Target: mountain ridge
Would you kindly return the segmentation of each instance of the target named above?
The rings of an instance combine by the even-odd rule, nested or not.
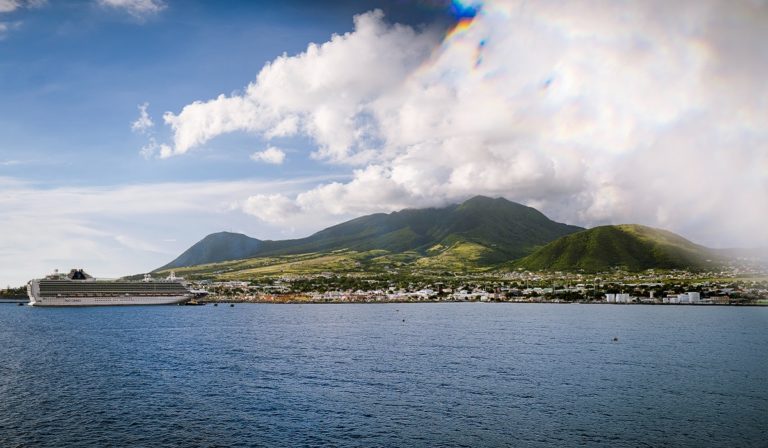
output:
[[[216,263],[227,263],[226,271],[243,270],[242,275],[268,272],[317,271],[384,269],[394,266],[455,271],[500,268],[536,271],[572,271],[595,272],[619,268],[631,271],[651,269],[679,269],[702,270],[718,267],[733,259],[726,250],[711,249],[694,243],[677,234],[661,229],[635,224],[608,225],[588,229],[552,221],[538,210],[501,198],[477,196],[458,204],[420,209],[411,209],[367,215],[334,225],[303,238],[287,240],[261,240],[237,233],[219,232],[206,236],[169,263],[153,272],[192,268],[205,272],[221,272]]]
[[[393,253],[415,252],[424,255],[437,246],[451,247],[459,243],[469,243],[481,246],[484,250],[477,262],[482,265],[491,265],[522,257],[533,252],[536,248],[565,235],[582,230],[583,228],[553,221],[537,210],[502,198],[476,196],[461,203],[438,208],[406,209],[390,213],[377,213],[356,218],[324,229],[304,238],[288,240],[261,240],[241,234],[222,232],[211,234],[196,243],[171,262],[155,271],[217,262],[259,257],[288,255],[317,252],[326,252],[344,249],[358,251],[383,250]]]

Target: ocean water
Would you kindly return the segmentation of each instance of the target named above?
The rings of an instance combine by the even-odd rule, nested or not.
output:
[[[37,308],[0,305],[0,447],[212,446],[591,446],[619,447],[658,446],[768,446],[768,308],[511,304],[456,304],[318,305],[252,305],[188,307]]]

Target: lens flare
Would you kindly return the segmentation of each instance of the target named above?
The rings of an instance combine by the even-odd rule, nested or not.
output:
[[[469,29],[474,21],[474,18],[461,18],[448,32],[446,35],[446,39],[450,39],[459,34]]]
[[[453,0],[451,4],[451,9],[455,17],[460,20],[464,18],[474,18],[479,10],[480,8],[480,2]]]
[[[439,59],[444,59],[447,52],[453,53],[452,58],[466,59],[470,70],[478,69],[483,62],[487,38],[478,39],[474,38],[466,39],[471,36],[465,34],[471,29],[475,28],[486,14],[486,4],[477,0],[451,0],[451,12],[456,20],[452,28],[447,31],[440,46],[436,47],[432,55],[410,74],[410,78],[417,78],[436,68],[435,64]],[[491,3],[490,11],[494,10]],[[441,71],[437,67],[437,72]]]
[[[451,6],[451,10],[454,16],[457,20],[456,24],[448,32],[445,39],[449,39],[458,34],[470,28],[480,10],[480,5],[477,3],[458,0],[453,0]]]

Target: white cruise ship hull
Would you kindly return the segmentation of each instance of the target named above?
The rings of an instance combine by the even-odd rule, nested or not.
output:
[[[161,296],[157,297],[147,296],[130,296],[116,297],[112,296],[104,297],[65,297],[35,298],[31,295],[29,305],[34,306],[54,306],[58,307],[65,306],[105,306],[128,305],[171,305],[185,302],[191,299],[191,296]]]
[[[111,306],[134,305],[171,305],[185,302],[195,297],[195,293],[189,290],[179,282],[160,281],[154,282],[96,281],[80,280],[76,281],[58,278],[54,279],[31,280],[26,287],[31,306],[51,306],[55,307],[74,306]]]

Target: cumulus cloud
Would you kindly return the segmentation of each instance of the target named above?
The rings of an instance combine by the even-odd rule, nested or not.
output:
[[[154,123],[149,115],[147,109],[150,104],[146,102],[138,106],[139,112],[139,117],[130,125],[133,131],[141,134],[145,134],[154,127]]]
[[[143,19],[159,13],[167,7],[165,3],[161,0],[98,0],[99,5],[112,8],[123,10],[137,19]]]
[[[256,152],[251,155],[251,159],[258,162],[262,162],[270,164],[280,165],[284,162],[286,155],[284,151],[276,147],[272,146],[263,151]]]
[[[377,148],[371,113],[366,107],[384,92],[392,91],[427,57],[438,40],[436,33],[419,33],[410,28],[399,25],[389,26],[383,22],[383,15],[379,10],[355,17],[355,31],[342,35],[335,35],[326,43],[309,45],[306,51],[296,56],[283,55],[264,67],[255,81],[248,86],[243,95],[221,96],[206,102],[196,102],[184,107],[180,113],[165,113],[164,120],[174,131],[173,154],[183,154],[221,134],[241,130],[259,133],[269,137],[293,135],[300,132],[311,136],[318,144],[317,157],[345,162],[356,159],[365,160]]]
[[[445,35],[386,23],[379,11],[356,16],[354,31],[311,46],[302,54],[280,57],[265,66],[243,93],[193,103],[163,117],[175,134],[167,155],[185,153],[219,135],[236,131],[250,131],[264,138],[298,135],[309,137],[318,147],[311,155],[321,162],[352,165],[352,180],[325,184],[294,195],[257,195],[242,203],[244,210],[266,220],[393,210],[407,206],[440,205],[478,194],[502,196],[537,206],[555,218],[583,225],[636,222],[666,227],[708,244],[768,244],[768,127],[768,45],[768,7],[764,2],[742,1],[617,2],[596,0],[578,2],[486,0],[475,18]]]

